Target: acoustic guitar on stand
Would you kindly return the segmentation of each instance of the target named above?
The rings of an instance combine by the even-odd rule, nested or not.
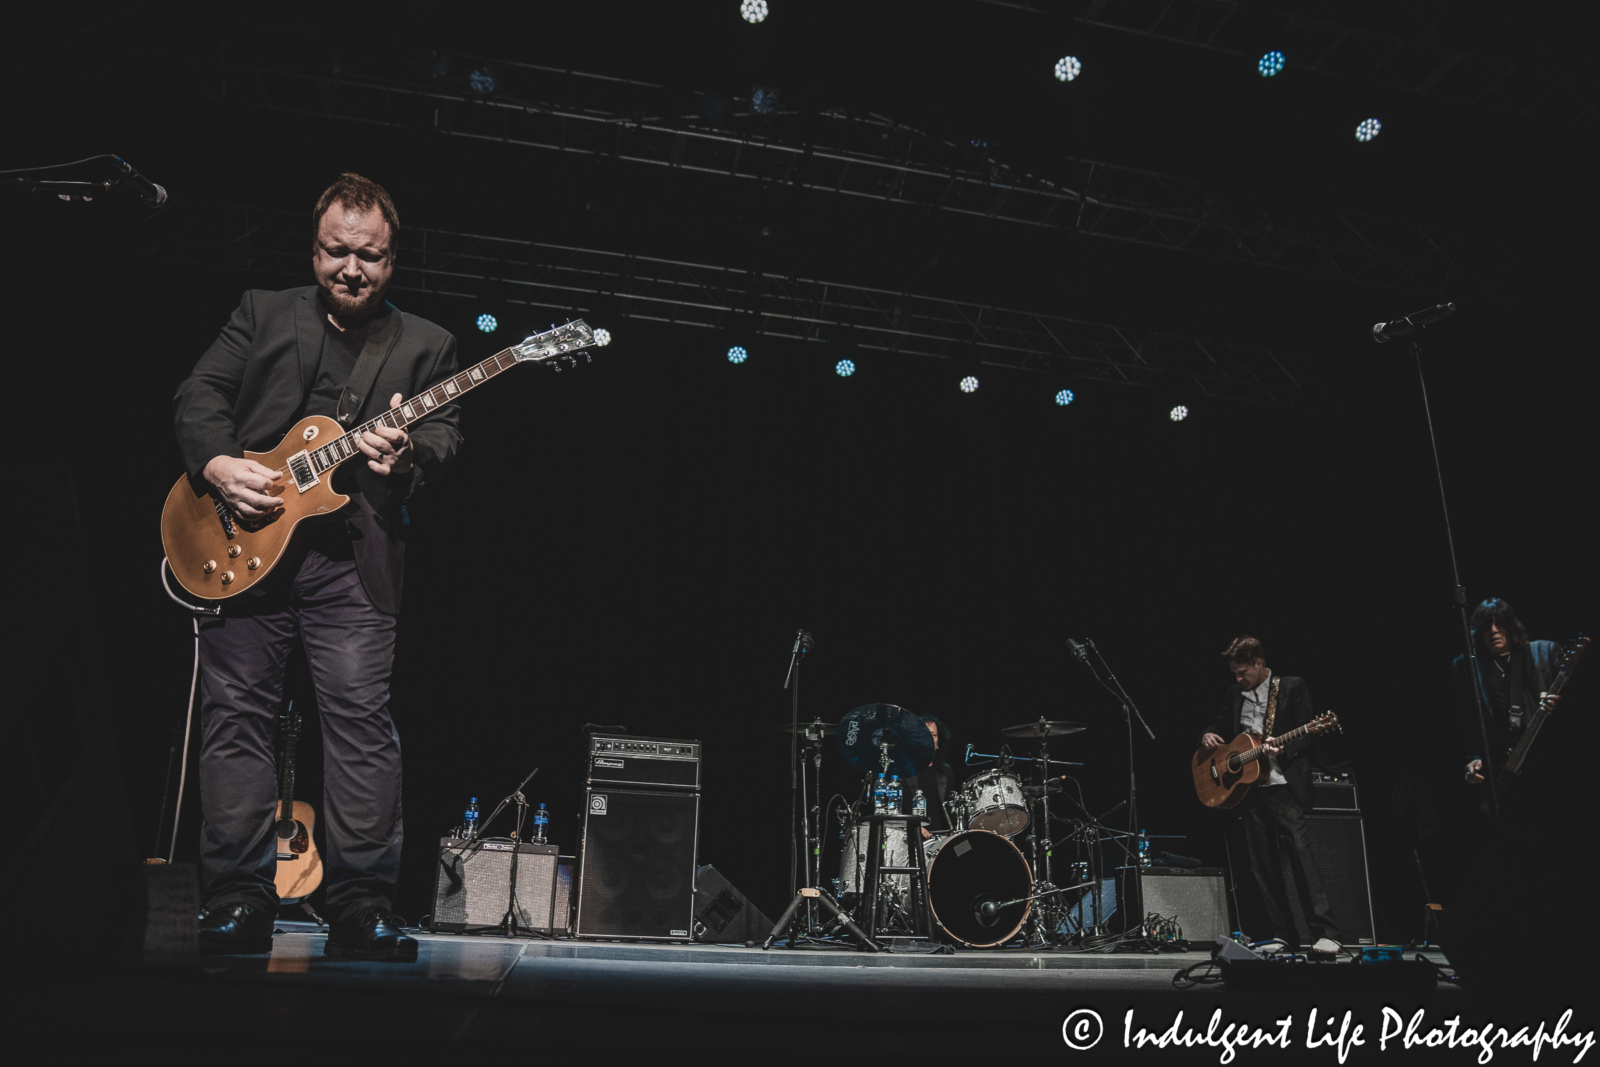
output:
[[[161,519],[161,541],[173,574],[186,591],[203,600],[223,600],[244,592],[265,578],[289,548],[295,529],[305,520],[335,512],[351,500],[332,489],[332,476],[336,467],[363,454],[356,445],[365,433],[379,426],[402,429],[425,418],[469,390],[520,363],[550,363],[558,370],[574,364],[574,352],[609,343],[610,335],[578,320],[525,339],[347,432],[332,418],[311,415],[301,420],[270,453],[244,452],[244,456],[278,471],[273,491],[284,498],[283,505],[260,519],[247,519],[233,511],[209,486],[182,475],[167,496]]]
[[[1249,789],[1264,773],[1260,760],[1266,755],[1265,746],[1271,742],[1287,748],[1295,741],[1318,734],[1336,732],[1339,728],[1337,716],[1332,712],[1326,712],[1306,724],[1271,738],[1263,739],[1259,734],[1243,732],[1231,741],[1209,750],[1202,748],[1196,751],[1191,763],[1195,787],[1201,802],[1209,807],[1233,808],[1242,802]]]
[[[291,902],[303,899],[320,885],[323,875],[323,866],[312,836],[315,820],[315,810],[308,804],[295,798],[297,741],[300,730],[300,716],[294,712],[292,700],[282,719],[284,742],[276,832],[277,840],[277,862],[274,881],[281,902]]]

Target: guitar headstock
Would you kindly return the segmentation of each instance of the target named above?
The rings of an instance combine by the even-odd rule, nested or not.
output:
[[[1562,648],[1557,665],[1557,670],[1563,672],[1570,673],[1572,669],[1582,657],[1590,643],[1590,638],[1580,633]]]
[[[1342,729],[1336,714],[1329,710],[1306,724],[1306,730],[1308,734],[1325,733],[1338,733]]]
[[[510,351],[518,362],[551,363],[557,370],[575,365],[575,354],[585,349],[604,346],[610,343],[611,337],[607,330],[590,328],[583,320],[579,319],[536,335],[529,336],[521,343],[511,346]]]

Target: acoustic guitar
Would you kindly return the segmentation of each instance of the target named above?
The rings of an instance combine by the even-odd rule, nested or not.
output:
[[[1270,743],[1283,744],[1285,753],[1294,742],[1318,734],[1336,732],[1339,728],[1337,716],[1332,712],[1327,712],[1301,726],[1265,740],[1258,733],[1244,732],[1231,741],[1210,750],[1203,748],[1196,751],[1191,764],[1195,787],[1201,802],[1209,807],[1233,808],[1243,801],[1249,789],[1265,772],[1260,762],[1265,755],[1265,746]]]
[[[366,458],[356,445],[363,435],[381,425],[399,430],[424,419],[468,391],[520,363],[549,363],[558,370],[575,362],[574,352],[610,342],[609,335],[578,320],[525,339],[347,432],[332,418],[311,415],[299,421],[273,450],[263,453],[244,452],[244,456],[278,472],[273,494],[284,497],[283,505],[260,519],[246,519],[233,510],[205,482],[181,476],[168,495],[161,518],[161,541],[175,578],[186,591],[202,600],[221,600],[241,594],[266,578],[289,548],[296,528],[307,519],[336,512],[351,499],[332,490],[333,470],[353,458]]]
[[[323,875],[323,866],[312,837],[316,814],[310,804],[295,799],[296,750],[301,721],[291,702],[283,718],[284,745],[276,828],[277,842],[277,863],[274,879],[280,901],[291,902],[305,898],[320,885]]]

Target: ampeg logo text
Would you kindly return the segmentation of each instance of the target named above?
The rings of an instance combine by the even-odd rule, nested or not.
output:
[[[601,758],[597,758],[594,762],[596,766],[620,769],[624,767],[624,762],[621,760],[613,760]]]
[[[589,804],[590,813],[594,815],[603,815],[607,814],[607,797],[604,795],[592,795]]]

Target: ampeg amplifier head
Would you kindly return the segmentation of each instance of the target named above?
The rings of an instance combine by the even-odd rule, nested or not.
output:
[[[589,737],[589,763],[587,779],[591,785],[606,784],[632,785],[668,788],[698,789],[700,785],[700,765],[701,747],[699,741],[633,736],[596,734]]]

